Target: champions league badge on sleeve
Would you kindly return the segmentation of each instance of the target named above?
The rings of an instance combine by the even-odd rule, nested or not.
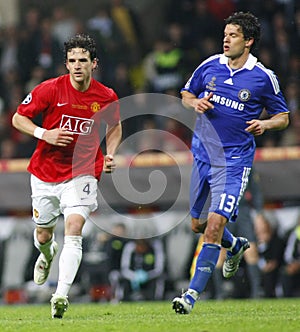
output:
[[[26,105],[30,103],[32,100],[32,95],[33,94],[29,93],[22,102],[22,104]]]

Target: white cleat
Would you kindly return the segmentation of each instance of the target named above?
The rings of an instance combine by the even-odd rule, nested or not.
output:
[[[229,278],[233,276],[234,276],[238,269],[244,253],[250,246],[249,241],[245,238],[241,237],[237,238],[240,240],[241,244],[240,250],[234,255],[232,253],[228,252],[227,253],[226,258],[223,264],[223,275],[225,278]]]
[[[181,297],[175,297],[172,302],[173,304],[172,308],[174,309],[177,314],[188,314],[192,311],[193,307],[192,303],[189,300],[185,295],[187,293],[183,293]]]
[[[35,264],[34,271],[34,281],[37,285],[41,285],[45,283],[49,275],[50,270],[53,259],[55,256],[58,250],[58,244],[54,240],[53,245],[53,256],[51,260],[52,261],[47,261],[43,253],[40,254]]]
[[[51,314],[52,318],[57,318],[62,319],[64,314],[67,310],[69,305],[68,297],[55,294],[53,294],[51,300],[50,299],[51,307]]]

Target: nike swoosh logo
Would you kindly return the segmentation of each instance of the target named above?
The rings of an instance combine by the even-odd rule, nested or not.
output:
[[[59,103],[58,101],[57,106],[59,107],[69,104],[67,103]]]

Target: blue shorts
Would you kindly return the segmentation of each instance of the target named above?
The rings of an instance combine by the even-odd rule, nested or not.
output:
[[[195,159],[194,160],[192,170],[190,188],[190,212],[192,217],[198,219],[207,219],[207,217],[209,212],[214,212],[225,217],[230,221],[235,221],[238,213],[238,205],[240,200],[243,195],[248,183],[248,179],[251,169],[250,167],[236,166],[231,166],[227,167],[221,166],[213,166]]]

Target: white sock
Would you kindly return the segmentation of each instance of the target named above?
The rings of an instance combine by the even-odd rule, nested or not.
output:
[[[53,244],[55,237],[53,232],[52,238],[49,241],[44,244],[42,244],[38,241],[37,236],[37,231],[35,228],[33,235],[34,233],[34,244],[37,249],[44,255],[47,261],[48,261],[52,260],[53,256]]]
[[[196,301],[199,299],[200,295],[198,292],[193,289],[189,288],[187,292],[192,298]]]
[[[59,275],[57,288],[55,294],[66,296],[68,295],[69,291],[74,280],[81,262],[82,256],[82,236],[64,236],[64,245],[60,256],[59,263]]]

